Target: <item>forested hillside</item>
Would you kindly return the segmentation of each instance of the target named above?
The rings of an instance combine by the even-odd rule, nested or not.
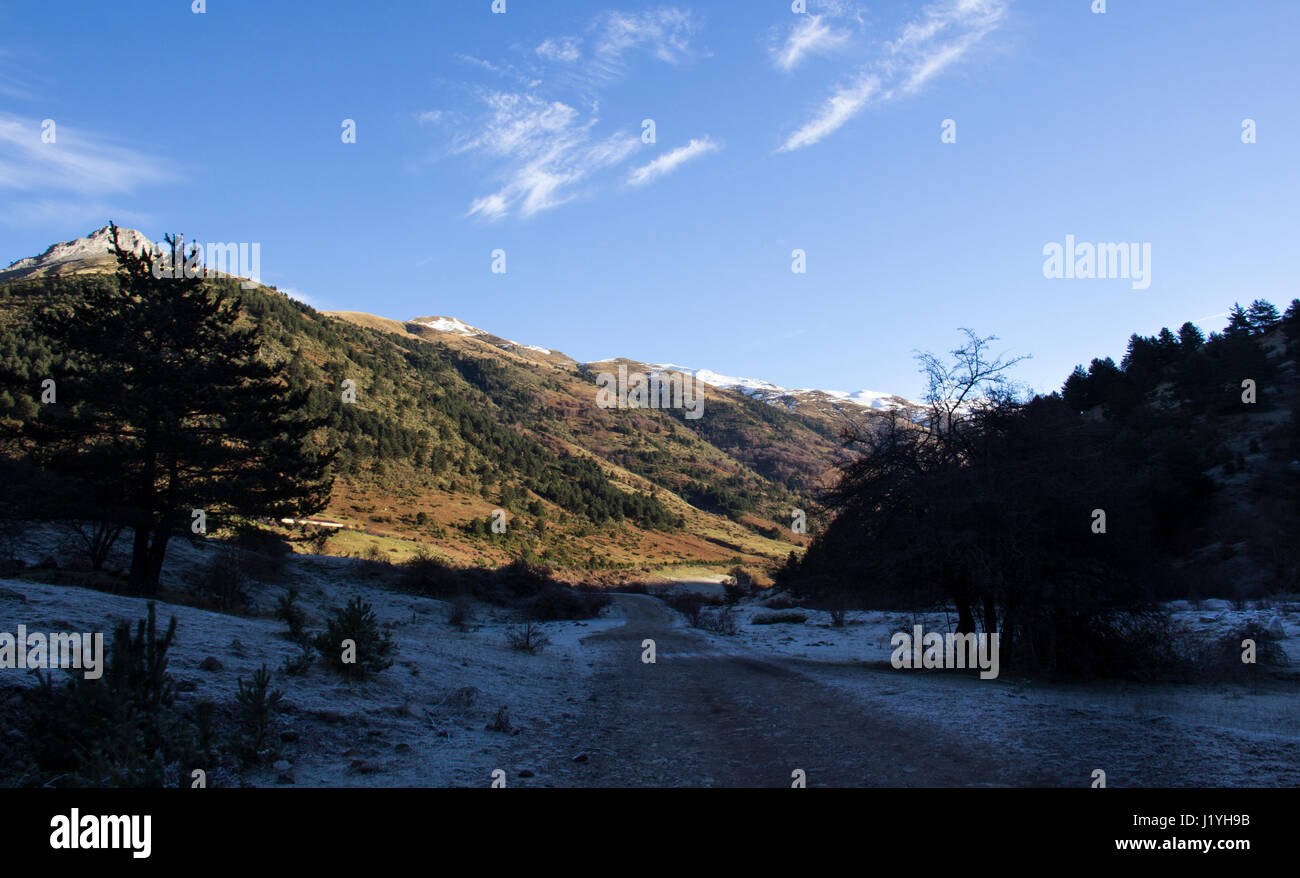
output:
[[[288,530],[330,551],[404,558],[422,550],[457,561],[494,564],[519,559],[584,570],[651,570],[678,563],[756,563],[782,556],[804,538],[789,531],[791,509],[805,507],[836,450],[833,432],[822,419],[807,419],[730,391],[707,387],[704,418],[687,420],[679,410],[606,410],[595,406],[593,376],[566,358],[529,358],[469,339],[451,339],[421,327],[362,315],[326,315],[266,287],[242,291],[234,279],[209,280],[222,296],[240,299],[246,321],[261,330],[263,360],[278,364],[285,382],[305,400],[302,415],[325,423],[324,442],[337,453],[331,470],[336,479],[328,505],[315,517],[345,525],[329,532],[310,526]],[[39,329],[37,315],[117,280],[107,272],[13,279],[0,285],[0,414],[12,429],[39,412],[43,380],[60,377],[65,357]],[[506,532],[494,533],[490,523],[495,509],[506,511]],[[6,454],[16,461],[26,454],[12,430]]]
[[[1128,674],[1160,666],[1170,638],[1160,631],[1159,601],[1224,597],[1239,602],[1293,592],[1300,586],[1300,423],[1300,379],[1300,301],[1293,301],[1284,315],[1259,299],[1247,309],[1234,305],[1226,329],[1207,338],[1192,323],[1148,337],[1134,334],[1119,365],[1107,356],[1075,369],[1060,392],[1025,400],[1011,391],[1001,363],[986,361],[981,339],[973,337],[948,367],[930,360],[942,380],[932,382],[929,423],[921,427],[897,417],[880,420],[849,438],[857,453],[841,466],[835,486],[823,496],[828,522],[801,561],[792,555],[777,580],[830,606],[910,609],[953,608],[959,631],[999,632],[1006,661],[1024,667]]]

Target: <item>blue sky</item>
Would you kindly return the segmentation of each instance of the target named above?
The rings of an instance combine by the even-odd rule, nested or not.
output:
[[[942,0],[868,3],[807,1],[807,14],[792,13],[790,0],[663,3],[507,0],[505,14],[492,14],[492,0],[366,3],[209,0],[202,15],[186,0],[101,4],[9,3],[0,8],[0,265],[116,220],[156,238],[172,230],[203,241],[260,242],[262,278],[322,308],[366,311],[394,318],[447,314],[513,339],[561,350],[581,360],[621,355],[768,379],[784,386],[921,393],[912,351],[949,349],[961,326],[1001,337],[1000,349],[1033,355],[1016,376],[1039,390],[1056,389],[1075,363],[1122,351],[1128,335],[1196,319],[1213,330],[1232,301],[1266,297],[1281,306],[1300,293],[1293,271],[1298,212],[1300,4],[1111,0],[1095,15],[1092,0]],[[1150,243],[1151,281],[1045,278],[1043,247],[1071,235],[1080,241]],[[56,143],[41,143],[42,120],[55,120]],[[806,251],[807,273],[791,272],[793,250]],[[356,143],[342,143],[342,120],[356,121]],[[1255,120],[1256,143],[1242,143],[1242,120]],[[506,251],[506,274],[491,273],[495,249]],[[956,143],[941,142],[944,119],[955,121]],[[655,120],[655,143],[643,143],[643,119]]]

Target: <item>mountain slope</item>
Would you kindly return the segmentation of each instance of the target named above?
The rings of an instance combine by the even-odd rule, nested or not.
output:
[[[322,314],[267,287],[241,290],[234,280],[220,276],[212,286],[245,301],[247,319],[261,324],[267,354],[284,360],[288,381],[310,391],[309,408],[330,418],[332,437],[340,448],[335,491],[323,518],[346,526],[317,536],[330,551],[379,553],[400,559],[422,549],[459,561],[494,564],[517,558],[585,571],[660,570],[676,565],[759,565],[784,556],[806,539],[789,531],[792,509],[808,507],[837,452],[836,428],[849,417],[874,417],[874,410],[827,396],[828,403],[807,396],[792,405],[772,405],[742,388],[719,387],[699,372],[705,416],[693,421],[678,410],[608,409],[597,407],[594,368],[550,349],[504,339],[450,317],[423,317],[404,322],[353,312]],[[17,422],[34,412],[41,379],[59,374],[60,353],[30,331],[36,311],[91,284],[114,283],[106,231],[100,229],[87,238],[54,246],[40,256],[14,263],[0,278],[0,358],[4,365],[0,417]],[[488,522],[496,508],[507,514],[507,533],[493,533]],[[122,229],[123,241],[147,247],[145,236]],[[353,382],[355,402],[344,401],[345,380]]]

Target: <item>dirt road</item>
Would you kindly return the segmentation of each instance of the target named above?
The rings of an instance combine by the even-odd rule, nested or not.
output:
[[[585,646],[603,653],[604,667],[591,680],[591,693],[580,716],[574,716],[574,752],[542,759],[540,775],[573,786],[789,787],[795,770],[805,771],[808,786],[950,786],[1014,784],[993,753],[974,752],[955,735],[940,728],[915,728],[861,712],[841,694],[786,666],[746,655],[721,653],[706,640],[675,623],[675,614],[654,598],[626,594],[617,598],[627,624],[586,639]],[[644,664],[642,642],[654,639],[657,662]]]

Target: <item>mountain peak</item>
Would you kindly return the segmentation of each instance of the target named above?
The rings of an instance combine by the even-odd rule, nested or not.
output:
[[[442,332],[448,332],[468,336],[487,335],[485,331],[469,325],[454,317],[440,316],[416,317],[410,322]]]
[[[79,274],[111,270],[115,265],[115,260],[111,253],[112,239],[110,226],[106,225],[80,238],[54,244],[38,255],[17,260],[0,273],[0,280],[13,280],[31,277],[44,277],[57,274]],[[155,245],[138,230],[119,227],[119,243],[136,254]]]

